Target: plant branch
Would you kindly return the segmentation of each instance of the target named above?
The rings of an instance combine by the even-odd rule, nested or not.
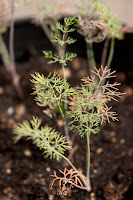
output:
[[[2,34],[0,34],[0,51],[2,60],[6,69],[8,73],[11,73],[10,58],[8,50],[3,39]]]
[[[14,11],[14,0],[12,0],[11,5],[11,14],[10,29],[9,44],[10,59],[11,71],[12,80],[18,94],[21,99],[25,98],[24,97],[24,95],[21,87],[19,81],[19,77],[16,71],[15,57],[14,54],[14,21],[13,17]]]
[[[104,45],[102,55],[101,64],[104,68],[105,66],[106,60],[108,47],[109,45],[110,38],[108,37],[107,37],[104,43]]]
[[[91,43],[87,43],[87,57],[89,68],[89,73],[91,77],[92,73],[91,70],[94,70],[95,66],[96,68],[95,56],[94,58],[93,44]]]
[[[110,50],[109,55],[107,62],[107,68],[109,69],[112,61],[114,52],[115,40],[114,38],[111,38]]]
[[[87,178],[86,183],[87,191],[91,191],[90,178],[90,133],[88,133],[87,135],[86,133],[87,145],[87,164],[86,177]]]

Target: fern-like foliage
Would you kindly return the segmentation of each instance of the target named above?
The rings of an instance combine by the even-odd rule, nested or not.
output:
[[[64,45],[69,44],[69,45],[75,42],[76,40],[69,36],[66,38],[65,39],[65,35],[69,33],[70,32],[76,31],[75,30],[75,28],[68,28],[75,23],[75,18],[77,17],[67,17],[69,18],[64,18],[64,25],[59,22],[56,23],[56,27],[58,31],[56,32],[52,32],[51,33],[51,41],[58,44],[59,44],[63,49]],[[43,51],[44,56],[47,58],[52,59],[47,63],[51,64],[52,63],[59,62],[59,63],[64,65],[65,66],[67,65],[67,61],[71,61],[73,58],[77,56],[77,54],[75,53],[71,53],[73,52],[66,53],[66,55],[63,54],[65,53],[60,53],[63,55],[59,55],[59,51],[57,54],[57,52],[53,54],[52,51]],[[59,33],[56,33],[58,32],[59,30]]]
[[[37,95],[38,96],[34,99],[37,101],[41,103],[45,102],[47,104],[54,102],[56,104],[60,103],[65,102],[66,98],[74,94],[74,92],[75,92],[73,88],[70,88],[70,84],[66,81],[56,72],[52,75],[50,74],[46,77],[43,76],[45,75],[41,75],[38,73],[34,73],[36,74],[31,76],[34,78],[30,81],[35,84],[34,85],[33,91],[34,89],[33,95]]]
[[[92,3],[92,4],[97,11],[99,11],[101,16],[100,15],[101,19],[103,19],[106,23],[107,28],[108,26],[110,36],[114,38],[122,39],[122,35],[121,26],[120,22],[118,21],[116,16],[112,11],[110,8],[107,8],[100,3],[96,1]]]
[[[120,85],[120,84],[116,82],[112,84],[107,81],[103,86],[102,82],[107,79],[110,78],[115,77],[114,75],[115,71],[111,73],[111,70],[106,67],[105,68],[101,67],[100,69],[95,69],[95,71],[93,71],[93,75],[90,79],[90,77],[85,77],[82,79],[83,83],[81,87],[76,89],[76,95],[75,95],[71,98],[72,102],[69,102],[70,107],[70,111],[68,112],[68,116],[72,118],[72,120],[70,123],[70,130],[74,130],[74,131],[78,130],[80,135],[83,136],[88,133],[98,133],[100,129],[99,125],[106,121],[110,122],[110,119],[114,120],[118,120],[116,112],[112,112],[110,107],[108,107],[107,103],[112,100],[118,101],[117,100],[117,98],[121,97],[123,93],[119,92],[119,89],[116,87]]]
[[[66,150],[71,149],[71,147],[67,145],[67,142],[65,141],[65,137],[59,134],[58,132],[51,128],[47,126],[43,127],[41,125],[41,120],[35,117],[33,117],[33,118],[30,122],[30,124],[28,121],[24,121],[23,123],[18,125],[18,126],[14,131],[15,136],[13,141],[18,142],[22,137],[26,137],[27,139],[31,139],[36,146],[41,150],[43,150],[43,152],[45,155],[45,157],[55,158],[59,162],[61,158],[60,154],[62,154],[63,155]]]
[[[97,112],[97,108],[102,105],[101,104],[95,97],[98,95],[97,86],[96,82],[90,82],[88,86],[87,87],[83,86],[81,88],[77,88],[77,94],[75,95],[71,98],[72,102],[70,104],[70,111],[68,112],[68,116],[72,118],[72,119],[69,124],[70,124],[70,130],[76,131],[77,130],[78,130],[81,137],[85,135],[83,134],[87,134],[91,132],[95,134],[99,132],[100,128],[99,129],[100,119],[99,115]]]

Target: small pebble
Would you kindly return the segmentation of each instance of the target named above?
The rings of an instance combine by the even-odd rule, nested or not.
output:
[[[49,196],[49,200],[54,200],[54,195],[50,194]]]
[[[24,155],[28,157],[29,157],[33,154],[32,153],[29,149],[25,149],[24,151]]]
[[[12,172],[13,171],[9,168],[6,169],[6,174],[11,174]]]
[[[114,137],[110,140],[114,143],[116,143],[117,139]]]
[[[124,144],[125,143],[125,139],[122,138],[120,141],[120,144]]]
[[[0,94],[1,96],[4,92],[4,90],[1,86],[0,88]]]
[[[12,188],[10,187],[6,187],[4,190],[4,194],[6,194],[12,191]]]
[[[110,134],[113,138],[116,134],[114,131],[111,131]]]
[[[15,119],[20,119],[23,114],[24,116],[25,110],[25,105],[24,104],[20,104],[16,106],[15,111]]]
[[[90,195],[91,200],[96,200],[95,193],[91,192]]]
[[[50,167],[46,167],[46,171],[49,172],[51,172],[51,168]]]
[[[64,124],[64,123],[62,119],[58,119],[57,122],[57,123],[61,128]]]
[[[103,149],[102,148],[98,148],[96,151],[97,154],[99,154],[103,152]]]
[[[97,169],[94,169],[93,172],[95,174],[97,174]]]
[[[9,107],[7,110],[7,115],[12,115],[14,112],[14,108],[13,107]]]

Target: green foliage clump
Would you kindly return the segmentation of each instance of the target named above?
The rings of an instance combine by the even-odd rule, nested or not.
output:
[[[30,123],[27,121],[25,121],[17,127],[14,131],[15,136],[14,141],[17,142],[24,136],[25,138],[26,136],[28,140],[31,139],[36,146],[41,150],[43,150],[43,154],[45,154],[45,157],[55,158],[59,162],[61,158],[60,154],[62,154],[63,155],[65,151],[71,149],[71,147],[67,145],[67,142],[65,141],[65,137],[64,137],[58,133],[58,132],[51,128],[47,126],[43,127],[40,127],[41,123],[41,120],[37,118],[33,117],[33,118],[30,122]]]
[[[75,18],[77,17],[70,17],[68,18],[64,18],[64,25],[59,22],[56,23],[56,29],[62,33],[51,32],[51,41],[60,45],[61,47],[61,49],[57,52],[53,54],[52,51],[43,51],[44,56],[47,58],[53,59],[48,62],[49,64],[53,63],[58,62],[63,65],[63,67],[67,65],[67,61],[72,61],[73,58],[77,56],[77,54],[71,52],[64,54],[64,48],[66,44],[70,44],[69,45],[75,42],[76,40],[69,36],[66,37],[67,34],[71,32],[75,31],[75,28],[68,28],[75,23]]]
[[[70,130],[76,131],[77,130],[78,130],[80,135],[82,136],[86,135],[91,132],[95,134],[99,132],[100,128],[99,127],[100,121],[101,121],[98,113],[97,112],[98,107],[102,105],[101,104],[99,101],[97,101],[96,97],[98,93],[97,89],[97,85],[96,83],[92,84],[90,83],[87,87],[81,86],[83,87],[78,90],[77,89],[77,94],[75,95],[73,100],[74,104],[70,109],[72,110],[68,112],[69,117],[73,118],[72,119],[69,124],[70,124]]]
[[[38,74],[40,73],[34,73],[36,74],[31,76],[34,78],[30,81],[35,84],[34,85],[33,91],[34,89],[33,95],[37,95],[36,100],[36,101],[43,102],[47,103],[48,105],[51,101],[55,101],[57,104],[65,101],[67,97],[68,97],[74,94],[74,89],[72,88],[70,88],[70,84],[66,81],[64,81],[63,77],[61,77],[56,71],[53,75],[49,74],[47,77],[43,77],[45,76]]]
[[[110,37],[121,39],[122,39],[121,23],[118,21],[116,16],[112,11],[110,8],[107,8],[100,3],[96,1],[92,3],[92,4],[96,10],[97,11],[101,12],[100,13],[100,18],[104,20],[106,24],[106,26],[109,30]]]

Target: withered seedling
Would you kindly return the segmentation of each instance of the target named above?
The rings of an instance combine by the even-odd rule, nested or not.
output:
[[[106,67],[101,67],[100,69],[94,68],[91,77],[87,76],[87,77],[82,78],[82,84],[76,88],[72,88],[68,82],[66,78],[65,71],[65,66],[67,65],[67,61],[70,61],[77,55],[73,53],[68,53],[64,54],[63,48],[66,43],[71,44],[75,42],[74,38],[69,37],[65,41],[65,34],[74,31],[74,29],[69,27],[74,24],[75,17],[64,18],[65,27],[58,21],[56,25],[61,32],[62,36],[52,33],[51,36],[53,42],[57,42],[61,47],[61,59],[58,53],[54,53],[54,55],[52,51],[43,51],[46,58],[50,58],[49,63],[53,63],[57,62],[61,64],[63,72],[63,77],[56,72],[52,75],[51,73],[46,77],[37,73],[33,74],[31,82],[34,84],[33,93],[36,97],[35,99],[39,105],[45,105],[49,106],[49,111],[47,109],[45,113],[49,113],[51,118],[54,111],[58,109],[59,112],[64,122],[64,132],[67,136],[64,136],[54,129],[46,125],[47,126],[41,127],[41,120],[34,116],[30,122],[25,121],[21,124],[14,130],[15,138],[15,143],[23,137],[27,137],[27,139],[31,139],[36,146],[41,150],[42,150],[46,157],[54,158],[59,162],[62,158],[72,167],[68,171],[65,167],[64,171],[60,170],[58,171],[63,175],[59,177],[55,171],[53,176],[54,178],[50,185],[51,189],[56,180],[58,183],[59,194],[62,198],[68,194],[67,187],[68,185],[71,189],[73,186],[83,190],[91,191],[90,172],[90,135],[98,133],[100,129],[100,125],[105,122],[110,122],[110,120],[118,120],[116,112],[112,112],[110,107],[108,107],[108,102],[115,100],[122,95],[117,87],[120,84],[116,82],[112,84],[108,81],[103,85],[104,80],[114,77],[115,72],[111,72],[111,70]],[[86,137],[87,149],[86,158],[87,162],[86,171],[86,175],[83,175],[81,171],[79,171],[65,155],[66,150],[71,150],[70,141],[71,137],[69,133],[69,128],[71,131],[76,132],[77,130],[81,137]],[[70,125],[68,130],[68,123]]]
[[[49,186],[51,190],[55,181],[58,181],[58,185],[59,191],[57,194],[62,198],[68,194],[67,189],[67,185],[68,183],[70,188],[76,187],[80,189],[85,189],[86,191],[86,186],[85,188],[86,182],[86,178],[82,173],[81,171],[77,171],[72,169],[68,170],[65,167],[64,171],[59,170],[59,171],[62,175],[60,178],[56,173],[56,171],[54,171],[54,175],[50,175],[55,178],[51,181],[50,185]]]

